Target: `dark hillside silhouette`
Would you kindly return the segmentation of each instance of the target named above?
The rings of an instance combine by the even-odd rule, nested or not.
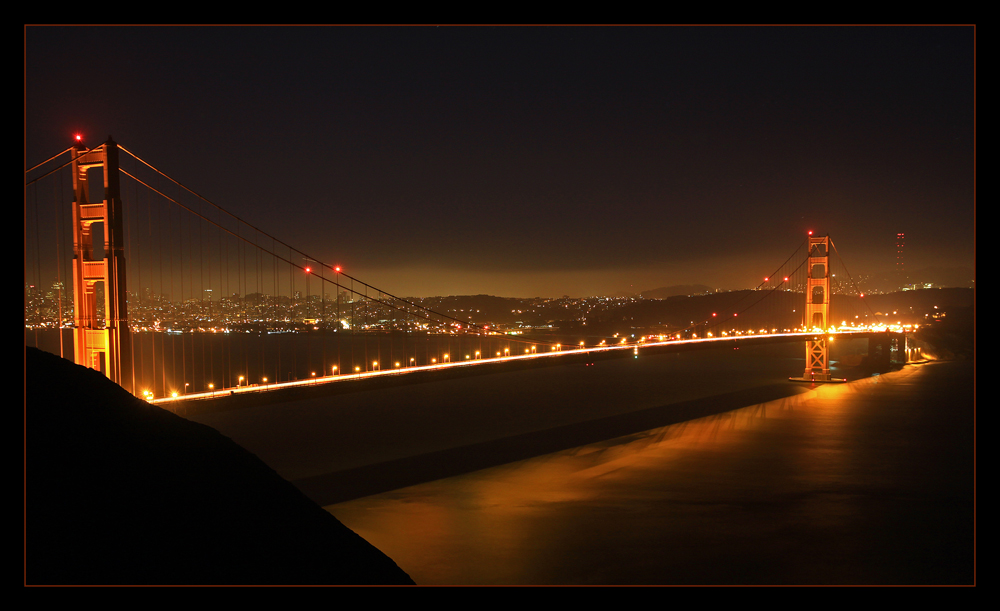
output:
[[[198,424],[137,399],[98,373],[34,348],[25,349],[25,584],[412,584],[412,580],[386,556],[310,500],[253,455],[210,427]]]

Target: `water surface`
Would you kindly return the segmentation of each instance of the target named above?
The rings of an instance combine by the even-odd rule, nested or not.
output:
[[[968,584],[973,582],[974,532],[973,477],[973,381],[970,363],[934,363],[841,385],[819,386],[807,393],[691,421],[643,431],[461,475],[327,506],[328,511],[391,557],[419,584]]]

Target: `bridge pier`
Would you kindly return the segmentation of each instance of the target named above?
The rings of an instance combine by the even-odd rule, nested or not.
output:
[[[869,338],[868,365],[872,368],[879,370],[887,370],[894,364],[904,364],[910,360],[910,351],[907,346],[909,340],[904,334],[886,332],[871,335]]]
[[[905,363],[925,361],[928,358],[924,351],[928,346],[927,344],[917,339],[911,335],[905,335]]]
[[[794,381],[816,383],[841,383],[847,380],[842,378],[834,378],[831,374],[829,366],[829,354],[828,341],[825,336],[817,336],[806,341],[806,366],[802,377],[790,377],[789,380]]]

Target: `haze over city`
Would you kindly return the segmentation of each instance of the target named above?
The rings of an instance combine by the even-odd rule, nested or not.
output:
[[[955,269],[950,283],[971,286],[975,259],[975,30],[963,27],[25,27],[25,164],[31,166],[68,147],[77,132],[92,146],[111,137],[205,197],[300,249],[400,295],[486,294],[517,297],[635,293],[664,286],[697,283],[721,289],[752,287],[800,245],[807,230],[831,235],[853,273],[873,276],[893,271],[897,233],[905,233],[907,269]]]

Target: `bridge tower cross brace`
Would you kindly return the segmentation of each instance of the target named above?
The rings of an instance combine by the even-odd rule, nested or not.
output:
[[[807,282],[805,314],[805,328],[810,329],[820,329],[823,334],[806,341],[806,365],[803,377],[808,380],[823,382],[832,381],[829,366],[829,353],[825,332],[829,324],[830,286],[830,272],[829,261],[830,243],[829,236],[814,237],[808,236]]]
[[[133,390],[130,331],[128,326],[122,202],[120,196],[118,154],[117,144],[110,137],[106,143],[89,150],[79,143],[73,150],[72,172],[74,193],[73,216],[74,253],[73,257],[74,309],[74,357],[76,363],[101,371],[113,381],[129,391]],[[92,202],[92,182],[97,180],[95,168],[103,168],[103,199]],[[97,299],[98,284],[103,286],[103,315],[99,315]],[[99,236],[94,234],[99,223],[103,234],[103,257],[97,250]]]

